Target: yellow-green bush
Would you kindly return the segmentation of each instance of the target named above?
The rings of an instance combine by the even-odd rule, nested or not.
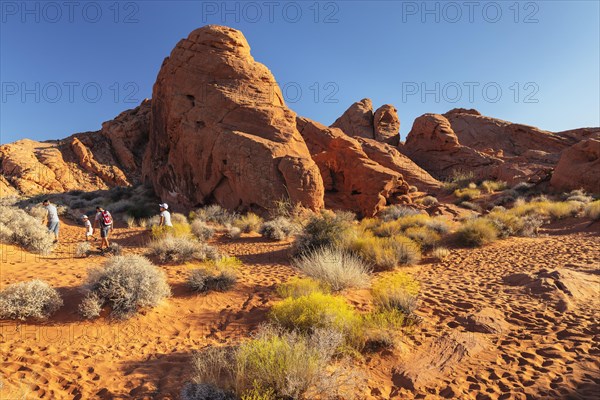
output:
[[[348,343],[354,347],[359,347],[363,340],[362,329],[362,318],[346,301],[343,297],[320,293],[313,293],[296,298],[289,297],[274,305],[271,312],[271,319],[286,329],[295,330],[306,333],[312,332],[318,328],[328,328],[341,332]]]
[[[504,190],[508,187],[506,182],[502,181],[493,181],[485,180],[480,184],[480,188],[484,190],[488,193],[491,193]]]
[[[282,283],[277,286],[277,293],[284,298],[291,297],[296,298],[314,293],[328,293],[332,290],[329,286],[322,282],[309,278],[304,278],[294,277],[284,283]]]
[[[444,247],[437,247],[432,250],[431,256],[440,261],[442,261],[446,259],[450,254],[450,250]]]
[[[395,309],[379,309],[363,316],[364,323],[365,339],[367,347],[377,347],[375,348],[385,347],[389,348],[394,347],[398,337],[402,334],[402,330],[410,321],[402,311]]]
[[[458,198],[463,201],[468,201],[476,199],[480,197],[481,193],[479,189],[467,187],[467,188],[458,189],[454,191],[454,195]]]
[[[191,234],[191,228],[189,224],[185,223],[173,223],[173,227],[164,226],[160,226],[156,225],[152,226],[152,237],[155,239],[159,239],[164,238],[168,236],[175,237],[189,237]]]
[[[596,200],[587,204],[585,208],[585,213],[586,217],[596,220],[600,219],[600,200]]]
[[[411,227],[406,229],[404,233],[407,237],[413,240],[421,246],[425,248],[429,248],[432,247],[439,242],[441,238],[439,234],[435,231],[425,226],[420,227]]]
[[[406,237],[398,235],[390,237],[380,237],[374,236],[370,232],[366,232],[359,236],[357,235],[348,239],[347,245],[350,250],[366,261],[381,269],[388,270],[392,269],[400,264],[409,265],[415,264],[419,262],[421,257],[421,252],[417,243]]]
[[[403,233],[407,229],[411,227],[417,227],[424,226],[431,222],[433,219],[426,214],[417,214],[401,217],[395,220],[391,220],[380,224],[371,229],[376,236],[385,237],[389,237]]]
[[[375,302],[387,308],[394,308],[396,307],[387,307],[392,304],[395,294],[401,291],[414,295],[418,295],[420,288],[420,283],[410,275],[404,272],[395,272],[382,275],[372,286],[372,291]]]
[[[460,227],[457,232],[457,237],[462,244],[469,246],[481,246],[492,242],[496,240],[498,236],[498,232],[496,228],[489,220],[479,218],[475,219],[469,220]]]
[[[238,228],[244,233],[257,232],[261,226],[263,222],[262,218],[257,215],[250,212],[236,219],[233,223],[234,226]]]

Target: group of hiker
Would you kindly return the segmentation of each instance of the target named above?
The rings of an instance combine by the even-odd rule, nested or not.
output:
[[[99,228],[101,241],[98,249],[102,251],[110,246],[109,241],[110,232],[113,228],[114,222],[111,213],[100,206],[97,206],[93,224],[87,215],[82,215],[81,217],[85,230],[85,238],[87,242],[91,239],[95,240],[94,235],[95,229]],[[54,242],[57,243],[59,238],[60,221],[58,217],[58,211],[56,206],[47,199],[42,203],[46,211],[45,222],[49,231],[54,234],[55,239]],[[172,227],[171,216],[168,210],[169,207],[167,203],[162,203],[158,205],[160,211],[159,218],[160,216],[159,226]]]

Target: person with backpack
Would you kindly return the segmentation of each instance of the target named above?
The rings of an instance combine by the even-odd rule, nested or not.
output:
[[[101,241],[99,248],[102,252],[105,246],[108,250],[109,244],[109,235],[113,225],[113,220],[111,215],[109,211],[103,209],[103,208],[99,206],[95,208],[97,212],[95,218],[94,225],[94,229],[98,226],[100,227],[100,231]]]
[[[49,199],[45,199],[42,203],[47,212],[45,218],[49,232],[53,233],[55,238],[54,243],[57,243],[59,238],[59,227],[60,223],[56,206],[50,203]]]

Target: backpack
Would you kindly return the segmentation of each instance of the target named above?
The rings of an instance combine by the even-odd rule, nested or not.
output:
[[[111,216],[109,212],[105,210],[101,212],[101,217],[102,217],[100,221],[101,222],[103,226],[108,226],[112,225],[113,221]]]

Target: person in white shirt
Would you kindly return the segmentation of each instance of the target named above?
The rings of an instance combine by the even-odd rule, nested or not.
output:
[[[166,203],[161,203],[160,205],[159,203],[160,211],[160,221],[159,226],[161,226],[172,227],[171,216],[169,211],[168,210],[168,204]]]
[[[47,199],[43,201],[43,205],[47,212],[45,219],[49,232],[53,233],[55,238],[54,243],[57,243],[59,238],[59,233],[60,223],[57,209],[55,205],[50,203],[51,202]]]
[[[88,216],[87,215],[83,215],[82,218],[85,229],[85,235],[86,241],[89,241],[91,237],[92,239],[93,237],[93,228]]]

